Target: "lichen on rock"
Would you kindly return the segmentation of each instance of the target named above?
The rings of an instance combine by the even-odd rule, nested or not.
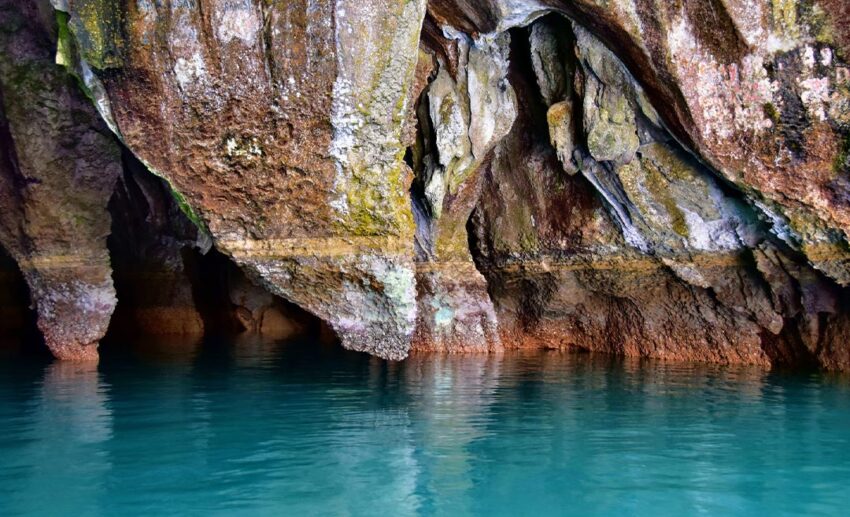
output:
[[[472,38],[465,34],[446,29],[440,37],[443,46],[454,45],[457,50],[457,70],[453,73],[445,56],[438,56],[435,76],[423,93],[418,111],[420,118],[419,130],[423,144],[412,191],[412,199],[417,223],[416,238],[418,321],[413,345],[415,349],[452,351],[498,349],[500,345],[498,326],[483,276],[475,268],[469,250],[466,224],[480,192],[483,165],[498,142],[508,133],[516,117],[517,101],[508,78],[510,39],[508,34]]]

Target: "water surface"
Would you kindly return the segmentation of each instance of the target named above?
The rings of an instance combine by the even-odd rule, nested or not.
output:
[[[845,514],[850,503],[850,382],[846,377],[772,372],[756,368],[726,368],[619,360],[563,353],[508,354],[503,356],[420,356],[398,365],[309,343],[246,343],[160,344],[106,356],[96,369],[42,361],[4,359],[0,366],[0,515],[462,515],[626,514],[630,515],[737,514],[742,515]]]

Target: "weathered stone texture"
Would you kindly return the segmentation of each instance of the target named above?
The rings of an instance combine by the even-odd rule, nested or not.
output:
[[[0,198],[9,209],[0,217],[3,243],[25,270],[49,344],[91,351],[115,303],[103,241],[110,225],[102,213],[115,176],[116,148],[52,56],[74,73],[107,124],[150,171],[164,178],[157,195],[169,194],[195,226],[182,238],[155,217],[154,196],[130,197],[128,189],[146,190],[143,174],[118,186],[116,211],[136,233],[115,237],[125,258],[164,265],[180,281],[145,302],[153,308],[182,303],[190,315],[179,323],[200,328],[184,252],[209,237],[217,249],[237,262],[247,276],[229,286],[226,303],[249,332],[275,327],[277,295],[329,322],[345,347],[399,360],[410,351],[496,351],[508,347],[563,347],[660,358],[760,364],[810,364],[832,369],[850,369],[848,290],[850,279],[850,38],[847,2],[836,0],[324,0],[312,1],[207,0],[115,3],[104,0],[53,0],[58,20],[43,1],[24,8],[2,1],[3,153]],[[154,311],[149,325],[170,326],[167,313]],[[153,218],[147,227],[135,224],[140,216]]]
[[[846,2],[822,1],[689,1],[673,3],[657,0],[577,1],[547,0],[535,1],[489,0],[482,2],[432,0],[429,12],[444,24],[455,25],[469,31],[491,32],[524,23],[530,18],[554,11],[570,16],[615,51],[640,84],[672,135],[738,188],[777,224],[774,231],[793,247],[803,252],[814,266],[844,285],[848,282],[847,244],[848,218],[847,169],[842,158],[847,141],[850,86],[847,60]],[[616,149],[623,150],[615,131],[598,135],[613,139]]]
[[[97,343],[105,333],[116,302],[106,241],[110,226],[107,204],[120,169],[119,151],[114,138],[71,76],[54,62],[57,34],[55,15],[45,2],[23,2],[5,0],[0,3],[0,173],[0,241],[20,266],[29,286],[30,294],[38,315],[38,325],[49,348],[59,358],[77,360],[97,359]]]
[[[112,327],[123,336],[193,336],[199,339],[205,332],[204,318],[195,301],[193,282],[217,283],[221,281],[217,278],[196,279],[198,273],[192,271],[194,263],[211,245],[205,234],[195,227],[181,211],[172,197],[165,182],[149,173],[142,164],[125,151],[123,155],[123,172],[118,181],[109,207],[113,220],[109,246],[119,300]]]
[[[348,348],[369,351],[392,359],[405,357],[414,323],[413,223],[407,192],[411,173],[403,161],[402,128],[410,107],[424,0],[404,0],[266,2],[201,0],[166,4],[144,2],[129,4],[117,15],[123,28],[120,65],[99,66],[108,57],[100,54],[87,60],[99,73],[117,129],[126,143],[150,168],[166,178],[209,231],[218,248],[233,258],[268,289],[330,321]],[[69,2],[71,20],[86,18],[80,3]],[[96,33],[81,39],[98,40]],[[89,24],[75,26],[90,32]]]
[[[526,65],[513,53],[513,84],[521,101],[520,116],[510,134],[498,145],[486,172],[484,192],[473,218],[478,265],[488,280],[505,346],[572,348],[669,359],[760,364],[815,364],[835,368],[845,345],[823,340],[843,333],[846,310],[836,301],[847,297],[841,288],[809,265],[794,248],[773,233],[772,220],[761,215],[746,193],[717,179],[715,171],[690,155],[672,136],[641,85],[611,51],[580,26],[574,26],[574,48],[545,54],[567,61],[567,67],[575,70],[574,91],[552,98],[548,76],[536,61],[542,32],[534,26],[554,23],[550,17],[537,20],[528,32],[528,47],[514,50],[531,54]]]

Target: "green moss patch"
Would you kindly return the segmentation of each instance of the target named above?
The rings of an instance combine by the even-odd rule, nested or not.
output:
[[[81,57],[94,68],[101,70],[121,67],[123,63],[123,57],[122,14],[121,3],[113,0],[75,0],[72,5],[68,26],[76,39]]]

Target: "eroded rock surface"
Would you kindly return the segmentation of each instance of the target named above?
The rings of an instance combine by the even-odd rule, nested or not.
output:
[[[102,241],[109,228],[96,218],[115,172],[88,181],[92,164],[108,169],[116,158],[101,127],[85,133],[92,108],[72,95],[45,48],[56,47],[58,60],[76,76],[106,123],[151,172],[164,178],[170,194],[193,224],[197,243],[205,236],[241,266],[247,277],[227,294],[245,328],[259,332],[277,295],[328,321],[346,347],[397,360],[413,350],[492,351],[513,347],[573,348],[661,358],[764,364],[811,364],[832,369],[850,369],[848,290],[850,282],[850,33],[844,0],[683,0],[333,0],[275,2],[209,0],[117,3],[104,0],[52,0],[59,18],[44,3],[25,9],[3,2],[3,44],[17,53],[27,37],[39,51],[3,61],[4,131],[3,242],[26,272],[34,299],[53,300],[61,284],[67,322],[99,314],[83,337],[48,338],[86,345],[102,330],[114,303]],[[44,267],[71,242],[92,255],[93,269]],[[38,57],[37,78],[50,94],[35,94],[8,79]],[[165,262],[180,270],[187,242],[169,249]],[[155,222],[141,241],[154,245],[171,231]],[[38,192],[51,192],[62,214],[50,213]],[[175,284],[169,300],[190,299],[190,286]],[[57,151],[34,153],[63,136],[74,135]],[[140,244],[134,253],[131,238],[124,252],[143,256],[154,248]],[[48,168],[44,156],[62,156],[61,167]],[[36,119],[46,119],[49,130],[35,135]],[[120,188],[145,188],[142,178]]]
[[[535,29],[535,25],[561,23],[549,17],[536,20],[529,32],[529,47],[515,50],[531,53],[530,67],[515,72],[528,80],[514,83],[526,103],[514,130],[497,148],[485,180],[487,185],[474,219],[481,266],[489,280],[505,341],[521,346],[573,347],[639,356],[764,364],[787,362],[833,365],[842,360],[844,345],[825,342],[824,322],[840,334],[844,332],[846,311],[838,301],[847,295],[813,266],[821,266],[777,234],[773,219],[764,215],[744,190],[732,187],[676,141],[638,80],[601,41],[577,24],[572,25],[572,47],[557,53],[552,43],[541,43],[541,35],[553,31]],[[553,98],[551,77],[564,68],[575,70],[572,91]],[[544,66],[534,57],[545,54],[569,64]],[[533,48],[543,44],[545,53]]]
[[[418,108],[419,124],[418,139],[412,153],[416,178],[412,191],[412,204],[417,225],[416,236],[418,319],[414,347],[419,350],[464,351],[500,348],[498,326],[483,276],[476,270],[469,249],[466,224],[481,191],[481,168],[493,148],[509,131],[516,116],[516,98],[507,76],[511,37],[504,34],[492,40],[473,40],[467,35],[446,30],[444,34],[437,34],[429,49],[435,63],[434,77],[422,95]],[[439,50],[452,47],[452,55],[443,55]]]
[[[119,300],[112,327],[120,333],[134,337],[140,335],[202,337],[205,330],[204,316],[195,300],[194,283],[216,284],[222,281],[214,275],[201,281],[195,264],[211,245],[208,237],[202,232],[181,212],[164,181],[150,173],[126,150],[123,154],[123,170],[109,205],[113,220],[109,245]]]
[[[420,29],[425,10],[425,0],[307,1],[263,3],[202,0],[198,2],[136,3],[117,10],[96,1],[69,1],[66,6],[84,63],[95,68],[108,98],[101,99],[123,140],[150,168],[168,179],[212,236],[218,248],[229,255],[271,291],[292,301],[332,323],[347,347],[391,358],[406,356],[415,319],[415,286],[413,256],[413,223],[407,191],[411,174],[403,160],[402,127],[410,108]]]
[[[462,0],[433,0],[429,10],[441,23],[457,26],[471,32],[489,33],[524,24],[551,11],[566,14],[613,49],[639,82],[672,136],[701,157],[711,169],[736,186],[775,225],[772,231],[793,248],[804,253],[810,263],[843,285],[847,284],[848,176],[847,154],[850,83],[847,61],[850,50],[846,17],[850,8],[843,0],[779,1],[712,1],[692,0],[672,3],[659,0],[574,0],[487,0],[483,2]],[[600,136],[611,138],[618,153],[631,147],[617,137],[616,124],[608,124],[609,131]],[[603,100],[617,106],[616,97]]]
[[[116,302],[106,241],[111,227],[107,204],[120,169],[119,151],[113,137],[75,81],[54,59],[58,37],[54,12],[47,2],[23,2],[3,0],[0,4],[0,155],[0,241],[22,270],[38,315],[38,325],[52,354],[62,359],[96,360],[98,342],[106,332]]]

